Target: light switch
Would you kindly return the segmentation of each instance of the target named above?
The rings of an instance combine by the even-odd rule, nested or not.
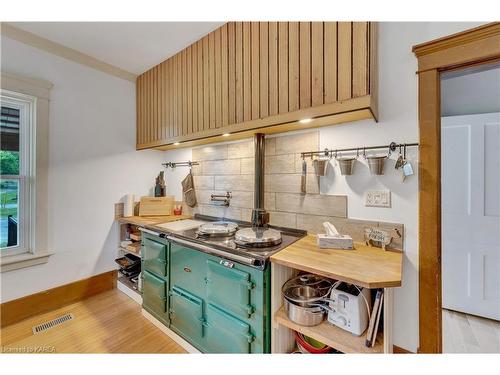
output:
[[[391,194],[389,190],[368,190],[365,195],[365,207],[378,207],[391,208]]]

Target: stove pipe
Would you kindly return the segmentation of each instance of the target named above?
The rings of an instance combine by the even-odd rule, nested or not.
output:
[[[265,135],[261,133],[256,133],[254,137],[255,155],[255,173],[254,196],[254,208],[252,212],[252,225],[256,227],[262,227],[267,225],[269,221],[269,213],[267,213],[264,207],[264,186],[265,152]]]

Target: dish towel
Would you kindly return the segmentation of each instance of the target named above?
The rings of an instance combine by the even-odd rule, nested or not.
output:
[[[196,206],[197,202],[194,187],[193,177],[191,171],[182,181],[182,188],[186,204],[191,208]]]

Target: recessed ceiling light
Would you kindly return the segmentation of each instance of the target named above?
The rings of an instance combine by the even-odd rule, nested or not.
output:
[[[311,118],[307,118],[299,120],[299,123],[304,124],[306,124],[312,122],[313,119]]]
[[[180,144],[180,142],[176,142],[172,145],[176,146]]]
[[[225,133],[221,136],[225,137],[230,136],[230,133]]]

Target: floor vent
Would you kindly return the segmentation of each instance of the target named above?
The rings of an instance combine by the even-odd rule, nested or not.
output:
[[[59,325],[65,322],[73,319],[73,315],[71,314],[66,314],[50,321],[37,325],[32,328],[33,334],[37,334]]]

